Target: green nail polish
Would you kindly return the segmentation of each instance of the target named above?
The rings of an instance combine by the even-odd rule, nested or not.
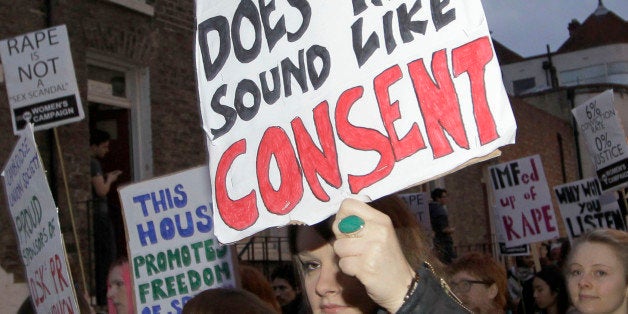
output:
[[[351,215],[344,218],[339,222],[338,227],[341,233],[347,234],[355,232],[363,228],[365,221],[361,218],[355,215]]]

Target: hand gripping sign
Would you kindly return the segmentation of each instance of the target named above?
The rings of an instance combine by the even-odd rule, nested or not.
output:
[[[480,0],[424,1],[340,1],[332,3],[305,0],[260,2],[255,1],[217,2],[199,0],[196,4],[198,26],[196,48],[197,75],[203,126],[207,136],[215,211],[216,235],[222,242],[232,242],[269,227],[284,225],[295,219],[312,225],[336,212],[342,199],[354,195],[374,199],[425,181],[495,152],[499,147],[514,142],[516,125],[501,79],[500,69],[492,45]]]

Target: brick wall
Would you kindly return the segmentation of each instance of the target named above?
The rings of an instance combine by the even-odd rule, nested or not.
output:
[[[154,175],[161,175],[190,168],[205,163],[207,159],[197,99],[193,46],[194,38],[194,1],[156,1],[154,17],[102,0],[67,0],[52,2],[52,25],[67,24],[74,65],[84,109],[87,117],[87,52],[93,51],[149,69],[151,118]],[[58,196],[59,214],[74,280],[78,283],[82,281],[71,217],[73,216],[82,254],[82,259],[88,283],[91,279],[89,266],[87,202],[91,197],[91,179],[89,173],[89,124],[86,120],[56,128],[63,157],[59,158],[52,131],[41,131],[36,134],[37,142],[50,178],[54,196]],[[0,39],[33,31],[47,27],[46,8],[42,1],[18,1],[13,3],[5,2],[0,3]],[[12,227],[0,228],[0,266],[15,275],[17,282],[24,281],[23,267],[19,258],[15,236]],[[7,160],[17,139],[12,134],[10,115],[3,113],[0,117],[0,146],[0,160]],[[0,193],[0,225],[12,226],[3,189]],[[9,108],[4,84],[0,84],[0,107]],[[70,198],[68,202],[60,164],[63,160]]]
[[[476,244],[491,242],[490,224],[487,209],[489,205],[486,199],[486,189],[490,189],[490,181],[482,182],[482,178],[490,165],[537,154],[540,155],[557,216],[561,236],[567,236],[558,209],[558,204],[553,194],[553,186],[579,179],[573,131],[569,123],[518,99],[511,99],[511,103],[517,124],[516,143],[502,148],[502,156],[463,169],[445,177],[445,182],[449,197],[450,218],[451,222],[456,228],[454,240],[456,246],[460,246],[462,250],[474,250]],[[561,160],[558,135],[562,138],[564,156]],[[562,167],[564,167],[566,180],[563,180]]]

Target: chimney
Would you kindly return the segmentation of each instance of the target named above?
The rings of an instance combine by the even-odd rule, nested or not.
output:
[[[570,37],[572,37],[574,34],[579,28],[581,26],[580,22],[576,19],[571,19],[573,20],[569,23],[568,28]]]

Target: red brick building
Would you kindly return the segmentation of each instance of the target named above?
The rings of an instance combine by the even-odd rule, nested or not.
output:
[[[36,138],[59,209],[60,219],[75,282],[80,283],[81,279],[67,198],[59,160],[64,162],[70,198],[88,283],[91,279],[88,228],[88,212],[91,195],[89,128],[99,127],[111,133],[113,138],[109,161],[103,163],[104,170],[123,169],[120,183],[138,181],[204,164],[207,156],[198,105],[193,50],[195,21],[193,0],[178,1],[170,0],[158,1],[122,0],[70,0],[66,1],[0,1],[0,38],[7,38],[61,24],[67,25],[77,80],[86,117],[83,121],[58,127],[56,131],[59,141],[55,141],[54,131],[38,131]],[[3,188],[0,203],[0,225],[7,227],[0,229],[0,266],[4,272],[15,275],[14,281],[24,282],[24,274]],[[17,139],[13,134],[5,85],[3,77],[0,88],[0,106],[5,111],[0,116],[0,160],[7,161]],[[24,299],[23,295],[6,299],[19,305]],[[114,188],[111,197],[115,199],[117,194]],[[116,225],[121,226],[118,212]],[[58,155],[57,144],[63,152]]]

